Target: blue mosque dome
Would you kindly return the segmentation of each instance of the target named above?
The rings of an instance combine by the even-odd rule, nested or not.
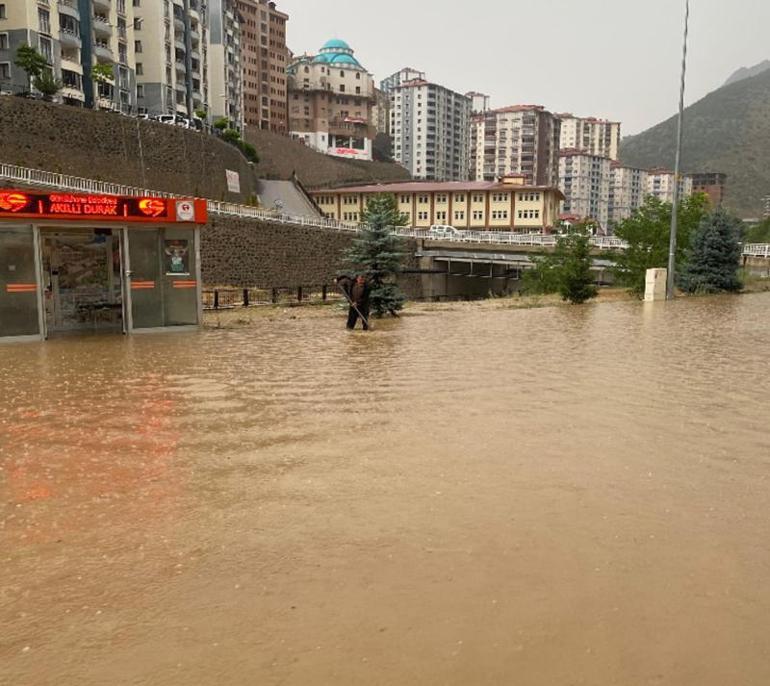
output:
[[[314,58],[313,62],[333,66],[337,66],[360,69],[364,69],[362,66],[354,56],[354,52],[350,47],[348,43],[343,40],[337,39],[331,39],[324,44],[320,50],[319,54]]]

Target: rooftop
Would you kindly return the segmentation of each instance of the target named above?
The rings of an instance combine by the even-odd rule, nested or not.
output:
[[[382,184],[375,184],[328,189],[316,189],[312,193],[333,193],[337,194],[350,193],[411,193],[452,192],[497,191],[499,190],[512,191],[552,191],[563,197],[560,191],[556,188],[544,186],[520,185],[516,183],[505,183],[498,181],[457,181],[447,182],[413,181]]]

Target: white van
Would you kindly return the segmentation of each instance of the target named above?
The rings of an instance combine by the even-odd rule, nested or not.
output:
[[[461,235],[460,231],[453,227],[448,225],[432,225],[429,230],[429,235],[438,238],[459,238]]]

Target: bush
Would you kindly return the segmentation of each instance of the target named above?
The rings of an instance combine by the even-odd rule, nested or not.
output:
[[[253,145],[247,142],[243,141],[239,141],[239,147],[243,153],[251,162],[255,164],[259,163],[260,159],[256,149]]]
[[[235,144],[241,140],[240,134],[237,130],[228,128],[222,132],[222,139],[229,143]]]
[[[222,131],[229,128],[230,124],[229,120],[225,117],[221,117],[214,121],[213,125],[215,129]]]

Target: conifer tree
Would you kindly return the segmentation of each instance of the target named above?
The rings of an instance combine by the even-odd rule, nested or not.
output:
[[[704,217],[693,236],[692,243],[687,255],[687,262],[679,280],[681,288],[688,293],[713,293],[725,291],[739,291],[742,286],[738,273],[742,253],[739,241],[742,231],[742,223],[723,210],[719,209]]]
[[[394,315],[403,308],[405,298],[395,281],[396,275],[400,272],[404,254],[403,240],[392,231],[406,222],[398,209],[394,195],[382,194],[369,200],[362,217],[364,226],[350,248],[345,254],[343,263],[344,269],[366,277],[371,287],[370,300],[371,312],[378,317],[388,313]]]
[[[555,266],[558,291],[564,301],[568,301],[574,304],[579,304],[596,297],[598,290],[595,284],[595,279],[591,271],[592,261],[590,235],[584,227],[580,226],[575,228],[565,235],[558,238],[557,243],[552,259]]]

